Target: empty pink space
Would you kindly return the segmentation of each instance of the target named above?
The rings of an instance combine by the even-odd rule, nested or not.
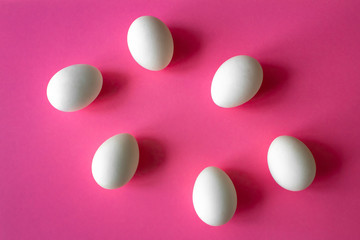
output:
[[[197,1],[190,0],[168,1],[14,1],[0,0],[0,13],[0,239],[261,239],[360,239],[359,220],[360,124],[360,70],[359,66],[360,50],[360,1]],[[245,105],[231,109],[221,109],[213,103],[210,93],[211,81],[218,67],[228,58],[241,54],[249,55],[257,59],[264,68],[264,81],[259,93]],[[281,135],[291,135],[303,141],[314,154],[318,173],[309,189],[299,192],[290,192],[277,185],[270,175],[267,164],[267,150],[272,140]],[[79,62],[97,66],[104,76],[104,85],[99,97],[88,108],[72,113],[59,112],[49,104],[46,95],[47,82],[60,69]],[[232,220],[221,227],[211,227],[202,222],[195,213],[192,202],[192,188],[198,174],[207,166],[216,166],[227,172],[235,184],[238,197],[238,208]],[[122,132],[132,133],[138,140],[140,149],[140,165],[133,179],[125,186],[116,190],[106,190],[97,185],[91,174],[91,162],[97,148],[109,137]],[[130,54],[126,40],[127,31],[133,20],[142,15],[154,15],[167,24],[173,35],[175,46],[174,58],[167,68],[157,73],[139,67]]]

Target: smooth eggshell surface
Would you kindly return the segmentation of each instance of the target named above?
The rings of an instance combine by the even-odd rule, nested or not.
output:
[[[224,108],[229,108],[236,107],[250,100],[257,92],[262,84],[263,76],[263,71],[261,66],[256,59],[245,55],[241,55],[230,58],[221,65],[214,75],[211,87],[211,95],[214,102],[217,105]]]
[[[173,40],[171,33],[166,25],[160,20],[154,17],[150,16],[143,16],[136,19],[131,25],[128,31],[127,40],[128,46],[131,54],[137,63],[143,67],[149,70],[156,71],[164,69],[170,62],[172,58],[174,49],[174,45]]]
[[[47,95],[48,99],[52,106],[61,111],[67,112],[71,112],[79,110],[86,107],[92,102],[93,102],[100,92],[102,87],[103,81],[102,75],[98,69],[92,66],[85,64],[76,64],[62,69],[55,74],[50,80],[47,87]]]
[[[108,189],[115,189],[120,187],[126,184],[134,175],[136,171],[138,165],[139,159],[139,150],[138,145],[136,139],[132,135],[125,133],[114,136],[105,141],[98,149],[95,154],[92,163],[92,173],[95,180],[101,187]]]
[[[316,172],[316,166],[314,158],[311,152],[303,142],[291,136],[278,136],[271,144],[268,151],[268,164],[270,172],[275,181],[282,187],[291,191],[298,191],[303,190],[309,186],[313,182]]]
[[[214,226],[219,226],[224,224],[230,220],[234,214],[237,206],[237,197],[235,188],[231,180],[227,174],[219,168],[215,167],[207,167],[200,173],[195,182],[193,190],[193,204],[196,212],[200,219],[209,225]]]

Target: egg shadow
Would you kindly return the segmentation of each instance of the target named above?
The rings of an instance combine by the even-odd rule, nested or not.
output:
[[[283,94],[282,93],[286,88],[288,81],[290,77],[290,70],[282,66],[279,66],[272,64],[265,63],[261,63],[263,71],[263,81],[261,86],[259,90],[253,98],[241,106],[241,108],[251,108],[259,106],[267,107],[271,104],[275,103],[275,102],[280,100]]]
[[[202,43],[199,33],[191,30],[175,26],[170,28],[170,32],[171,31],[174,43],[174,52],[172,60],[167,68],[174,69],[181,66],[184,67],[185,63],[198,54],[201,48]]]
[[[103,85],[101,90],[98,96],[95,100],[91,105],[97,106],[101,105],[102,107],[108,103],[107,105],[112,107],[114,106],[114,102],[113,98],[121,91],[123,91],[128,83],[127,78],[125,75],[114,71],[102,71],[103,81]]]
[[[252,210],[263,202],[264,198],[264,192],[260,184],[250,175],[246,172],[234,169],[227,169],[226,172],[229,176],[233,183],[236,190],[237,196],[237,207],[236,211],[234,215],[234,219],[238,219],[240,216],[243,218],[245,214],[244,213]]]
[[[139,164],[134,177],[135,180],[138,180],[149,175],[159,169],[165,162],[166,156],[166,152],[163,144],[159,140],[149,137],[136,137],[138,143],[140,156],[139,159]]]
[[[334,176],[339,173],[340,173],[343,163],[341,159],[341,154],[334,148],[326,144],[326,143],[315,140],[307,139],[301,139],[304,143],[311,151],[314,157],[316,165],[316,175],[314,180],[314,184],[324,181],[329,178]]]

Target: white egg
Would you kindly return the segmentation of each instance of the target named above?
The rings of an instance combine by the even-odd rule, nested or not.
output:
[[[92,102],[93,102],[100,92],[102,87],[103,81],[102,75],[98,69],[92,66],[85,64],[77,64],[64,68],[56,73],[50,80],[47,87],[47,97],[52,106],[61,111],[67,112],[71,112],[79,110],[86,107]]]
[[[237,205],[237,197],[235,188],[231,180],[227,174],[219,168],[215,167],[207,167],[200,173],[195,182],[193,190],[193,204],[196,212],[200,219],[209,225],[214,226],[219,226],[224,224],[228,222],[233,216],[235,212]]]
[[[98,149],[95,154],[92,163],[92,173],[95,180],[101,187],[108,189],[115,189],[120,187],[126,184],[134,175],[136,171],[138,165],[139,159],[139,150],[138,145],[136,139],[132,135],[125,133],[114,136],[105,141]]]
[[[279,185],[284,188],[291,191],[300,191],[305,189],[313,182],[316,172],[316,166],[314,158],[311,152],[305,144],[296,138],[289,136],[278,136],[271,144],[268,151],[268,157],[267,155],[269,169],[272,176]]]
[[[262,83],[263,77],[263,71],[261,66],[256,59],[249,56],[241,55],[230,58],[221,65],[214,75],[211,87],[211,95],[214,102],[217,105],[224,108],[229,108],[236,107],[250,100],[258,91]]]
[[[173,40],[171,33],[166,25],[160,20],[152,16],[143,16],[136,19],[131,25],[128,31],[127,40],[128,46],[131,54],[137,63],[143,67],[149,70],[156,71],[164,69],[170,62],[172,58],[174,49],[174,45]]]

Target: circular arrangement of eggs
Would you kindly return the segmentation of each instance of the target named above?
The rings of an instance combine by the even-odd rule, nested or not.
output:
[[[219,67],[214,76],[211,86],[211,95],[214,103],[220,107],[227,108],[237,107],[250,100],[260,88],[263,80],[263,70],[258,61],[250,56],[241,55],[230,58]],[[316,172],[316,166],[314,158],[311,152],[303,142],[291,136],[278,136],[269,146],[267,159],[269,170],[276,183],[285,189],[292,191],[300,191],[305,189],[313,182]],[[211,166],[204,169],[198,176],[194,185],[192,198],[195,211],[201,220],[211,226],[219,226],[224,224],[232,218],[236,210],[237,204],[237,194],[233,183],[228,175],[219,168]],[[61,111],[68,112],[77,111],[84,108],[96,99],[102,88],[103,80],[101,73],[97,68],[86,64],[77,64],[62,69],[55,74],[50,80],[47,87],[47,97],[52,106]],[[111,137],[100,146],[95,153],[92,163],[92,174],[97,184],[106,189],[116,189],[128,183],[135,174],[139,161],[139,148],[136,140],[131,134],[123,133]],[[160,20],[151,16],[143,16],[136,19],[131,25],[128,31],[127,41],[130,52],[136,62],[141,66],[152,71],[158,71],[164,69],[171,61],[174,50],[173,38],[167,26]]]

